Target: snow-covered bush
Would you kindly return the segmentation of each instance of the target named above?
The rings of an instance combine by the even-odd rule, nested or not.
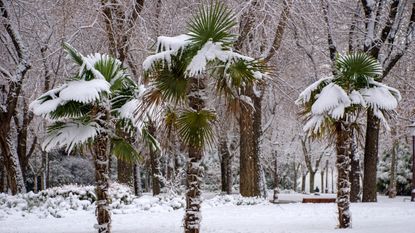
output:
[[[407,145],[401,144],[397,147],[396,162],[396,187],[397,195],[410,195],[411,191],[411,180],[412,176],[411,167],[411,158],[412,160],[411,148]],[[377,172],[377,182],[378,190],[382,193],[387,193],[390,181],[391,157],[390,151],[385,151],[382,156],[379,162]]]

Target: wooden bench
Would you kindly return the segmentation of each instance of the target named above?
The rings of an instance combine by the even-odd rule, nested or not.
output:
[[[336,202],[336,198],[322,198],[314,197],[312,198],[303,198],[302,203],[334,203]]]

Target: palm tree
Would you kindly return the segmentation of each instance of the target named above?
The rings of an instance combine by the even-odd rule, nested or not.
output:
[[[173,37],[160,36],[157,40],[156,53],[146,58],[143,64],[147,79],[150,81],[148,91],[145,97],[147,106],[139,106],[147,108],[154,103],[162,103],[167,107],[165,121],[167,126],[172,128],[169,132],[177,132],[183,144],[188,147],[186,209],[184,219],[185,233],[198,233],[200,229],[200,215],[201,195],[200,186],[203,175],[203,169],[200,165],[205,147],[212,146],[214,139],[214,134],[212,126],[216,118],[215,112],[208,108],[206,100],[214,94],[224,94],[229,102],[236,103],[245,107],[249,107],[252,101],[245,96],[241,96],[241,91],[245,87],[253,84],[262,78],[264,68],[261,62],[233,51],[232,46],[235,36],[230,33],[230,29],[235,25],[235,18],[231,11],[221,3],[217,2],[208,6],[202,6],[188,23],[188,33]],[[209,85],[207,80],[212,80],[213,85]],[[216,91],[208,91],[213,86]]]
[[[80,67],[78,72],[68,81],[64,84],[43,94],[31,103],[30,107],[35,114],[54,121],[48,128],[48,135],[42,146],[46,150],[65,146],[69,154],[76,146],[81,148],[86,146],[91,148],[95,163],[96,193],[96,212],[98,224],[94,225],[98,232],[111,232],[111,216],[109,208],[109,157],[111,153],[122,159],[133,161],[139,157],[138,153],[127,139],[135,130],[131,119],[125,117],[130,101],[134,100],[134,94],[136,90],[136,85],[129,77],[119,61],[107,55],[93,54],[85,57],[68,44],[64,44],[64,48],[75,63]]]
[[[399,91],[378,82],[376,80],[382,73],[382,68],[377,60],[364,53],[356,53],[337,57],[335,61],[335,76],[322,78],[309,86],[301,93],[296,103],[302,106],[304,115],[306,122],[303,129],[307,132],[309,136],[330,136],[334,137],[337,157],[336,158],[336,165],[338,173],[337,186],[337,200],[339,224],[339,228],[347,228],[351,226],[351,214],[349,209],[350,189],[349,175],[350,167],[350,158],[349,158],[352,130],[357,125],[352,122],[357,116],[358,112],[370,108],[381,121],[388,127],[386,121],[385,114],[394,110],[397,106],[398,102],[401,98]]]

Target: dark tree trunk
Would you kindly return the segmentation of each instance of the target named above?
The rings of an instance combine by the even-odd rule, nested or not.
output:
[[[328,193],[329,186],[328,179],[329,174],[328,163],[330,161],[326,160],[326,164],[325,167],[326,173],[325,171],[326,176],[324,177],[326,177],[325,182],[326,184],[324,192],[327,193]]]
[[[377,189],[376,185],[378,152],[378,148],[379,126],[380,124],[379,119],[374,116],[373,111],[369,110],[367,114],[367,122],[366,137],[364,159],[363,189],[363,193],[362,202],[377,202]]]
[[[152,188],[153,196],[160,194],[160,180],[159,176],[161,175],[160,170],[160,151],[150,146],[149,150],[151,167],[151,174]],[[149,134],[150,134],[155,138],[156,129],[153,123],[149,121],[148,128]]]
[[[349,180],[351,184],[350,201],[353,202],[360,202],[360,159],[358,154],[357,153],[357,147],[356,138],[353,132],[352,132],[350,148],[350,149],[351,170],[349,176]]]
[[[5,190],[5,175],[4,162],[2,156],[0,156],[0,192],[4,192]]]
[[[231,194],[232,190],[232,168],[231,170],[232,160],[231,155],[229,150],[226,136],[222,136],[221,138],[220,136],[219,149],[220,156],[221,163],[220,161],[221,171],[221,191],[228,194]]]
[[[133,175],[134,185],[134,194],[137,196],[141,196],[142,193],[141,184],[140,168],[138,164],[136,162],[133,166],[133,171],[134,177]]]
[[[321,180],[321,185],[320,192],[323,193],[324,193],[325,187],[325,185],[327,186],[327,185],[326,183],[324,186],[324,170],[323,168],[320,172]]]
[[[241,112],[239,120],[240,130],[240,194],[246,197],[261,196],[260,183],[259,157],[258,153],[260,149],[256,146],[259,146],[259,138],[255,138],[254,135],[258,134],[259,129],[255,129],[254,118],[254,113],[250,106],[245,105],[241,107]],[[253,98],[254,94],[252,88],[252,87],[246,89],[246,95]]]
[[[118,182],[122,184],[131,185],[133,181],[133,165],[130,163],[119,159],[118,161],[117,159],[117,174]],[[110,162],[109,164],[111,164]]]
[[[310,172],[309,183],[309,191],[310,193],[314,193],[315,192],[314,189],[315,177],[316,171],[312,171],[314,172]]]
[[[301,188],[301,192],[305,193],[303,192],[305,192],[306,180],[306,179],[308,172],[304,173],[302,173],[302,177]]]
[[[337,155],[336,160],[336,165],[338,173],[337,184],[337,202],[338,212],[339,228],[351,228],[351,214],[349,209],[350,203],[350,184],[349,180],[350,164],[350,156],[348,155],[350,143],[350,131],[348,123],[336,122],[336,151]]]
[[[294,170],[293,175],[294,173],[293,189],[296,193],[297,192],[298,180],[298,174],[300,167],[300,163],[296,164],[294,161],[293,166]]]

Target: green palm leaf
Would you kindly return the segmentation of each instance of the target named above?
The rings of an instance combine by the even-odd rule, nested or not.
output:
[[[194,43],[200,47],[208,41],[211,40],[214,42],[221,42],[226,45],[230,43],[234,39],[234,35],[230,34],[229,31],[236,24],[234,15],[223,3],[217,2],[215,4],[211,3],[209,7],[201,7],[198,11],[192,18],[188,24],[189,31],[190,31],[189,35]]]
[[[177,121],[178,131],[179,134],[184,143],[190,146],[198,149],[202,149],[206,146],[211,146],[214,140],[214,135],[212,125],[213,121],[215,121],[216,117],[215,113],[207,110],[193,111],[195,110],[184,110],[180,115]]]
[[[370,78],[376,78],[382,74],[382,68],[379,62],[374,58],[364,53],[352,53],[354,54],[340,55],[337,57],[335,66],[336,68],[337,76],[335,82],[339,84],[344,88],[348,89],[352,88],[357,89],[368,87]]]
[[[120,137],[116,138],[112,138],[111,140],[112,146],[112,154],[116,156],[119,159],[128,162],[133,163],[141,160],[142,159],[142,155],[136,150],[134,146],[125,139]]]

